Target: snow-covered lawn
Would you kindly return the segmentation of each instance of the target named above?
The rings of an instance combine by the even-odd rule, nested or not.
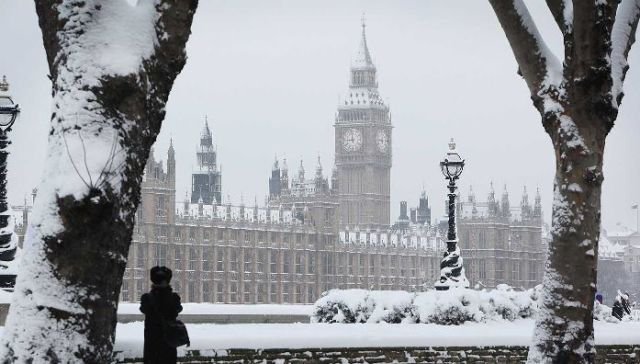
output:
[[[219,314],[236,315],[247,315],[251,314],[260,315],[311,315],[313,309],[313,305],[290,305],[268,304],[220,304],[198,303],[184,303],[181,315]],[[118,307],[118,314],[140,314],[139,307],[139,303],[125,302],[121,302]]]
[[[299,349],[304,348],[380,347],[478,346],[528,346],[533,332],[534,321],[529,319],[510,322],[468,323],[458,326],[446,326],[430,324],[263,324],[238,324],[226,325],[204,324],[187,324],[192,344],[190,350],[233,349],[256,349],[279,348]],[[595,322],[596,345],[607,345],[618,344],[623,345],[640,344],[640,322],[627,322],[617,323]],[[117,328],[115,350],[123,352],[125,357],[138,357],[142,355],[143,339],[143,322],[119,324]]]

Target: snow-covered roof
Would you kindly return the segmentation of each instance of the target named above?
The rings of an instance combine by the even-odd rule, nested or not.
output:
[[[626,226],[618,224],[614,230],[605,230],[606,232],[607,237],[612,238],[623,238],[628,237],[635,234],[636,232],[637,231],[631,229]]]
[[[601,234],[599,241],[598,254],[600,258],[622,258],[625,251],[625,247],[621,244],[614,243],[609,240],[604,234]]]
[[[344,98],[343,103],[346,106],[364,107],[377,106],[385,106],[385,104],[377,89],[373,88],[359,87],[354,87],[349,90],[349,94]]]
[[[445,243],[437,234],[435,230],[431,230],[427,228],[415,228],[403,233],[389,230],[354,230],[356,231],[344,230],[340,231],[339,236],[339,241],[344,244],[356,244],[374,246],[402,246],[408,248],[417,248],[435,250],[443,250],[445,247]]]
[[[486,202],[475,202],[476,213],[475,217],[480,218],[487,218],[491,216],[489,212],[489,204]],[[461,202],[461,209],[460,218],[469,219],[473,217],[473,213],[474,203],[468,202]],[[521,221],[522,213],[522,209],[518,206],[510,206],[509,210],[510,212],[510,221]]]
[[[183,218],[204,219],[216,219],[224,221],[242,221],[264,223],[268,221],[272,223],[284,223],[289,224],[295,222],[293,218],[293,211],[286,209],[282,209],[250,206],[234,205],[202,205],[202,213],[200,213],[200,205],[196,203],[187,203],[185,211],[185,203],[176,203],[176,212],[178,216]],[[270,219],[267,218],[269,215]]]

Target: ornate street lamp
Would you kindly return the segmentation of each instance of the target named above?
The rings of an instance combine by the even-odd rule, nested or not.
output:
[[[17,249],[17,243],[18,239],[13,230],[13,226],[9,226],[10,216],[7,199],[7,162],[8,152],[7,148],[10,143],[8,133],[15,122],[20,112],[19,106],[15,104],[9,94],[9,86],[4,75],[0,84],[0,288],[7,288],[12,289],[15,284],[16,274],[15,264],[13,264]]]
[[[449,181],[448,187],[449,191],[448,196],[448,218],[447,249],[441,262],[441,275],[439,279],[435,284],[436,290],[447,290],[451,287],[456,287],[469,288],[469,283],[464,273],[463,262],[458,245],[455,210],[456,212],[456,191],[457,187],[455,182],[460,176],[464,167],[464,161],[456,151],[456,145],[452,137],[449,146],[449,151],[440,165],[443,174]]]

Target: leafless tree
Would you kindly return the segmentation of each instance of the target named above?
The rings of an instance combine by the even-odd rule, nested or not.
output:
[[[593,324],[593,305],[595,293],[600,220],[603,155],[606,137],[614,125],[623,95],[622,86],[627,69],[627,57],[634,42],[640,8],[638,0],[545,0],[564,38],[564,60],[562,64],[547,47],[522,0],[489,0],[505,33],[523,77],[530,91],[533,104],[540,114],[544,128],[551,138],[556,155],[556,168],[550,250],[543,283],[544,291],[541,312],[537,320],[533,343],[529,352],[529,363],[589,363],[595,360]]]
[[[186,63],[185,48],[198,0],[139,0],[135,5],[126,0],[35,0],[52,82],[53,107],[46,165],[26,239],[24,257],[0,348],[3,362],[62,362],[106,363],[111,361],[118,299],[140,196],[140,188],[145,164],[165,116],[165,106],[174,81]]]

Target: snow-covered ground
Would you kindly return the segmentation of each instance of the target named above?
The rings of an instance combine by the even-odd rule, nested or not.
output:
[[[510,322],[468,323],[458,326],[446,326],[430,324],[276,324],[236,324],[226,325],[204,324],[187,324],[192,344],[189,350],[287,348],[291,349],[310,348],[371,347],[390,347],[471,346],[528,346],[532,337],[534,321],[529,319]],[[595,321],[595,337],[597,345],[623,345],[640,344],[640,322],[608,323]],[[122,352],[125,357],[138,357],[142,355],[143,341],[143,322],[117,325],[115,350]]]
[[[250,314],[261,315],[265,314],[272,315],[311,315],[313,309],[313,305],[289,305],[267,304],[220,304],[198,303],[187,303],[183,305],[183,310],[180,315],[220,314],[235,315],[245,315]],[[140,314],[138,303],[121,302],[118,307],[118,314]]]

